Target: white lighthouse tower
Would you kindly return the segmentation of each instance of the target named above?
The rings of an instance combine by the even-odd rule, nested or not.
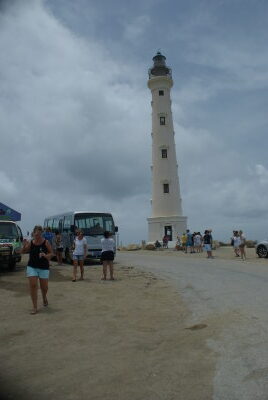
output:
[[[157,240],[162,240],[163,236],[168,236],[170,241],[175,241],[177,233],[181,234],[186,231],[187,223],[187,217],[182,216],[182,208],[180,192],[174,135],[173,121],[171,107],[170,91],[173,85],[171,69],[166,66],[166,58],[158,51],[153,60],[153,67],[149,69],[149,73],[148,86],[152,94],[152,166],[152,216],[148,219],[148,241],[153,242]]]

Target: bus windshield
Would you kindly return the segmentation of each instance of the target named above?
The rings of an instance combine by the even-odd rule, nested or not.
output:
[[[0,237],[1,239],[4,238],[12,239],[17,238],[18,234],[16,227],[13,223],[4,222],[2,223],[1,221],[0,226]]]
[[[84,214],[80,213],[82,214],[76,214],[75,217],[75,226],[78,228],[83,230],[84,235],[91,236],[97,235],[101,235],[106,231],[110,231],[113,235],[115,231],[114,222],[112,216],[109,214]]]

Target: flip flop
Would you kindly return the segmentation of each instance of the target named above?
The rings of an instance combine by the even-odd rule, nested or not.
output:
[[[44,303],[43,301],[43,306],[46,307],[48,306],[48,302],[47,299]]]
[[[30,315],[34,315],[37,314],[37,310],[33,309],[30,313]]]

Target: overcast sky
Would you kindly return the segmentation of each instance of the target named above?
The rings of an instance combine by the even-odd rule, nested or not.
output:
[[[43,224],[44,217],[68,210],[91,210],[112,212],[124,243],[137,242],[147,238],[147,219],[150,215],[151,184],[150,179],[151,151],[151,94],[147,86],[147,71],[157,50],[161,49],[173,71],[174,86],[171,93],[183,211],[191,230],[213,229],[215,238],[227,241],[233,228],[242,228],[248,238],[257,239],[268,237],[268,145],[268,52],[267,48],[268,26],[268,2],[264,0],[137,0],[132,3],[122,0],[0,0],[0,201],[21,212],[23,231],[30,229],[37,223]]]

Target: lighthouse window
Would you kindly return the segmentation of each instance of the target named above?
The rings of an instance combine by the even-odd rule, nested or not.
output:
[[[165,117],[160,117],[160,125],[165,125]]]
[[[164,96],[164,90],[159,90],[159,96]]]
[[[169,193],[169,184],[163,184],[163,189],[164,193]]]
[[[162,152],[162,158],[167,158],[167,149],[163,149],[161,150]]]

